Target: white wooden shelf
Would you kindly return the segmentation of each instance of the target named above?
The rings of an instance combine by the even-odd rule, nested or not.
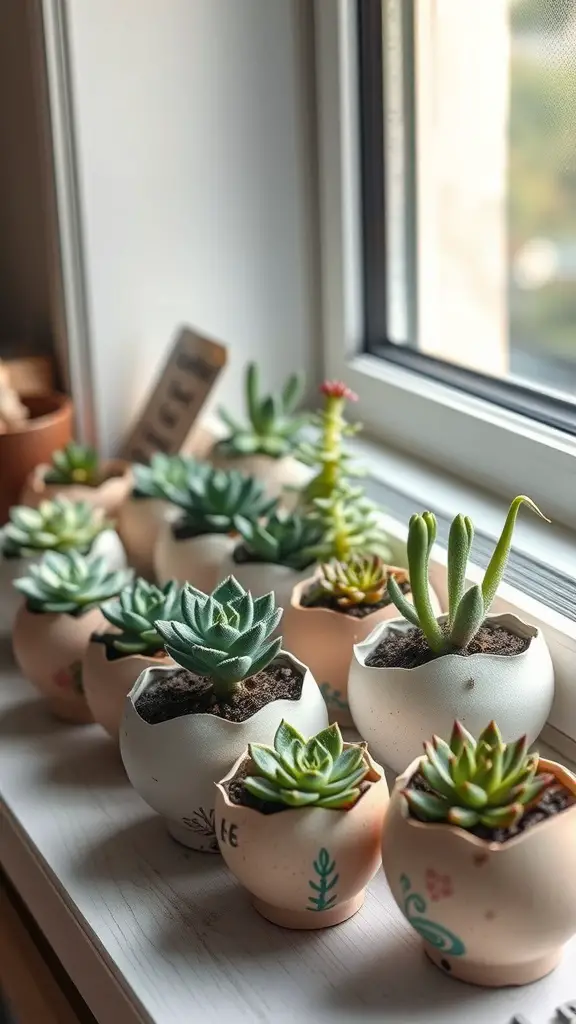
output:
[[[387,1022],[399,1024],[508,1024],[519,1013],[531,1024],[550,1024],[558,1006],[576,997],[576,944],[573,939],[557,971],[537,984],[518,990],[484,991],[446,978],[425,959],[418,940],[395,907],[381,871],[370,886],[364,907],[355,918],[329,931],[301,933],[286,931],[264,922],[251,908],[246,895],[225,869],[219,857],[185,851],[168,837],[161,822],[128,785],[117,750],[97,726],[73,727],[55,723],[29,685],[19,677],[5,652],[0,673],[0,784],[4,812],[0,833],[0,862],[100,1024],[143,1021],[164,1024],[259,1022]]]

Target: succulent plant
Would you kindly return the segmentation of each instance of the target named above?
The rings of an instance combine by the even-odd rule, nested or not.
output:
[[[410,520],[407,547],[409,571],[414,604],[406,600],[393,577],[388,582],[388,592],[393,603],[407,620],[422,630],[431,650],[438,654],[466,648],[481,627],[493,601],[504,573],[511,545],[514,527],[519,510],[523,503],[542,518],[547,519],[530,498],[518,495],[511,503],[502,532],[484,575],[482,585],[473,585],[465,592],[466,570],[474,532],[472,521],[468,516],[457,515],[451,525],[448,548],[448,590],[449,604],[448,621],[444,627],[439,624],[434,614],[430,600],[428,569],[430,554],[436,535],[437,526],[435,516],[430,512],[413,515]]]
[[[390,557],[390,552],[385,534],[380,523],[380,518],[377,506],[365,496],[361,487],[355,487],[344,481],[328,498],[316,498],[313,502],[310,516],[321,524],[324,537],[316,552],[319,559],[327,560],[333,557],[342,562],[348,561],[357,552],[377,554],[386,559]]]
[[[166,494],[170,501],[182,509],[183,514],[177,525],[181,530],[195,536],[211,533],[228,533],[236,530],[235,521],[238,516],[251,522],[270,514],[276,506],[276,500],[266,497],[263,484],[253,478],[235,470],[226,471],[208,467],[201,475],[188,474],[185,487],[167,487]]]
[[[97,486],[100,481],[100,467],[98,454],[92,446],[71,442],[62,449],[52,452],[51,464],[44,476],[45,483],[61,485],[82,484],[89,486]]]
[[[32,611],[78,615],[118,594],[126,584],[129,576],[128,571],[109,571],[104,559],[81,555],[76,551],[72,550],[65,553],[47,552],[39,563],[31,564],[26,575],[14,581],[14,586],[26,599],[27,607]]]
[[[2,552],[5,557],[26,557],[48,550],[61,552],[71,550],[76,550],[83,554],[88,553],[96,537],[110,525],[104,518],[99,510],[84,502],[72,502],[62,496],[51,501],[42,501],[37,509],[24,506],[16,506],[10,509],[10,520],[2,530]]]
[[[317,498],[328,499],[339,489],[347,476],[359,475],[359,471],[350,466],[350,457],[344,447],[344,437],[356,434],[361,428],[361,424],[348,424],[344,416],[344,409],[347,401],[357,401],[357,396],[344,383],[336,381],[325,381],[319,389],[325,400],[324,409],[315,415],[312,422],[320,428],[317,440],[303,442],[298,449],[298,457],[307,465],[317,467],[316,473],[303,491],[303,501],[308,504]]]
[[[280,513],[274,512],[265,523],[246,520],[238,515],[235,520],[235,524],[243,540],[243,547],[250,560],[284,565],[298,571],[302,570],[316,560],[316,551],[323,540],[324,531],[320,523],[298,514]]]
[[[132,468],[134,479],[132,496],[136,498],[154,498],[168,500],[168,492],[174,489],[184,489],[189,475],[203,474],[204,464],[197,461],[192,456],[170,455],[155,451],[147,465],[138,463],[133,464]]]
[[[219,411],[219,415],[230,431],[230,435],[217,444],[217,449],[224,454],[235,456],[262,454],[277,458],[290,454],[297,448],[299,435],[303,427],[311,418],[307,415],[295,415],[295,411],[302,398],[304,387],[304,376],[296,373],[286,380],[280,396],[260,394],[259,370],[255,363],[249,363],[246,369],[245,382],[246,405],[249,422],[248,426],[240,425],[223,407]]]
[[[267,803],[283,804],[293,808],[309,806],[346,810],[350,809],[360,796],[360,786],[371,770],[365,758],[366,744],[355,744],[344,747],[338,724],[331,725],[306,742],[296,729],[283,720],[278,728],[274,738],[274,747],[255,743],[250,744],[249,753],[256,771],[244,778],[244,786],[250,794]]]
[[[171,581],[161,588],[141,578],[137,578],[122,590],[118,598],[102,605],[101,610],[106,619],[122,632],[118,633],[104,633],[99,636],[99,640],[109,649],[122,655],[144,654],[152,656],[164,649],[164,641],[155,627],[158,619],[174,622],[181,621],[181,588],[176,582]]]
[[[386,595],[387,582],[391,570],[378,555],[355,554],[348,562],[340,562],[334,559],[322,566],[306,603],[314,603],[321,597],[333,598],[339,606],[344,609],[361,605],[374,605],[380,603]],[[393,568],[393,573],[400,582],[406,582],[408,578],[407,573],[401,569]]]
[[[431,743],[424,743],[425,754],[420,763],[420,772],[429,787],[430,793],[409,785],[403,792],[413,816],[427,822],[442,822],[468,829],[481,825],[494,829],[498,828],[509,829],[516,825],[529,805],[555,780],[552,774],[538,773],[539,757],[537,753],[528,754],[527,738],[523,737],[512,743],[504,743],[496,723],[492,720],[476,741],[459,722],[455,722],[449,744],[435,735]]]
[[[167,651],[178,664],[196,674],[210,678],[214,699],[227,701],[242,689],[242,682],[268,666],[281,649],[282,638],[270,639],[282,616],[282,609],[276,608],[274,594],[270,593],[256,599],[240,585],[233,576],[228,576],[209,596],[186,583],[182,592],[182,621],[156,621],[156,628],[163,639]]]

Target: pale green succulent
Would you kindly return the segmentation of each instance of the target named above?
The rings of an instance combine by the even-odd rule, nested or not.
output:
[[[25,577],[14,580],[14,587],[25,597],[28,609],[37,612],[79,615],[117,595],[126,584],[129,577],[129,571],[109,571],[104,559],[81,555],[76,551],[72,550],[65,553],[47,552],[38,563],[31,564]]]
[[[300,433],[310,417],[306,414],[296,415],[295,411],[302,398],[304,387],[304,377],[300,374],[291,375],[286,381],[280,395],[260,395],[259,367],[254,363],[249,363],[246,370],[245,381],[246,408],[249,421],[248,425],[239,424],[223,407],[219,411],[219,415],[230,431],[230,435],[217,444],[217,450],[225,455],[238,456],[262,454],[277,458],[290,454],[298,447]]]
[[[242,554],[247,556],[245,560],[263,562],[286,566],[299,571],[312,564],[316,559],[316,552],[323,539],[323,529],[320,523],[302,515],[278,512],[274,512],[265,523],[247,520],[240,516],[235,517],[235,525],[243,540]]]
[[[169,582],[161,588],[141,578],[137,578],[124,588],[117,599],[103,604],[101,610],[106,619],[122,632],[101,634],[98,638],[109,649],[121,655],[143,654],[153,656],[164,649],[164,641],[156,629],[157,620],[181,621],[181,587],[174,581]]]
[[[274,594],[270,593],[256,599],[240,585],[234,577],[230,576],[216,587],[210,596],[186,583],[182,592],[182,621],[156,621],[156,629],[163,639],[167,651],[176,662],[196,675],[209,677],[215,699],[228,700],[240,691],[242,682],[268,666],[281,650],[282,638],[271,639],[282,615],[282,609],[276,608]]]
[[[77,484],[83,484],[87,486],[97,486],[100,482],[100,466],[98,454],[92,446],[71,442],[62,449],[52,452],[51,465],[44,475],[44,482],[48,484],[66,485]]]
[[[526,736],[509,744],[504,743],[496,723],[492,721],[476,741],[459,722],[455,722],[449,744],[435,735],[432,742],[424,744],[426,755],[420,762],[420,772],[432,791],[428,792],[410,785],[402,792],[414,816],[426,822],[442,822],[468,829],[481,825],[491,828],[510,829],[520,821],[526,809],[555,779],[550,773],[538,773],[539,757],[537,753],[529,754]]]
[[[352,744],[344,748],[342,737],[337,723],[332,725],[306,741],[296,729],[283,720],[274,736],[274,747],[255,743],[249,744],[249,752],[255,771],[250,765],[250,773],[244,780],[244,786],[251,795],[266,803],[283,804],[293,809],[309,806],[347,810],[355,804],[361,793],[360,786],[371,770],[366,760],[366,744]]]
[[[157,451],[151,456],[149,464],[134,463],[132,467],[134,482],[132,494],[133,498],[155,498],[163,500],[169,500],[168,493],[175,489],[184,489],[189,475],[201,474],[204,469],[204,464],[199,462],[191,456],[178,455],[167,455]]]
[[[62,496],[50,501],[42,501],[37,509],[24,506],[11,507],[9,514],[10,519],[2,531],[2,552],[5,557],[29,557],[44,551],[55,551],[62,552],[74,549],[82,554],[88,553],[97,536],[111,525],[102,517],[101,511],[84,502],[72,502]]]
[[[431,604],[429,584],[429,558],[436,536],[437,526],[435,516],[430,512],[413,515],[410,520],[407,547],[409,573],[413,598],[413,605],[406,599],[393,577],[388,580],[388,592],[392,601],[402,615],[411,623],[422,630],[431,650],[439,655],[466,648],[482,626],[502,580],[511,546],[514,527],[519,510],[523,503],[542,518],[547,519],[529,497],[519,495],[511,503],[502,532],[485,573],[482,585],[473,585],[465,592],[467,565],[472,544],[474,529],[470,517],[457,515],[451,525],[448,548],[448,587],[449,609],[447,623],[443,626],[438,623]]]
[[[270,514],[276,506],[276,500],[267,497],[262,484],[254,478],[235,470],[226,471],[208,467],[201,475],[188,475],[185,487],[180,488],[172,487],[167,488],[167,496],[172,503],[182,509],[182,516],[174,527],[176,535],[195,536],[206,534],[235,532],[237,516],[252,522]]]

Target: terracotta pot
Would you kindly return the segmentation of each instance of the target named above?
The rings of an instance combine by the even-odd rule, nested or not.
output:
[[[187,582],[206,593],[210,593],[223,578],[221,569],[224,558],[232,552],[236,539],[226,534],[208,534],[180,540],[175,538],[171,522],[165,520],[160,527],[154,553],[154,564],[156,576],[160,586],[171,580],[175,580],[182,583]]]
[[[309,468],[292,456],[286,456],[276,459],[266,455],[228,456],[221,454],[216,444],[210,455],[210,461],[214,467],[228,470],[233,469],[255,478],[265,485],[266,492],[270,497],[277,498],[282,497],[282,503],[284,507],[293,508],[297,502],[299,496],[299,492],[311,476]],[[295,489],[291,491],[284,488]]]
[[[280,625],[286,648],[294,652],[296,656],[309,665],[319,685],[329,710],[330,719],[345,727],[353,724],[348,703],[348,676],[354,645],[369,636],[376,625],[398,614],[395,606],[389,605],[370,613],[361,619],[326,608],[307,608],[301,606],[301,597],[314,582],[314,577],[309,575],[305,580],[296,585]]]
[[[294,587],[305,580],[309,580],[315,569],[315,565],[308,565],[305,569],[298,571],[287,566],[268,562],[236,562],[232,553],[224,557],[221,566],[221,574],[223,579],[230,575],[234,576],[245,589],[250,591],[254,597],[261,596],[271,591],[275,593],[276,605],[285,609],[289,606]],[[285,615],[278,628],[277,632],[282,633]]]
[[[489,843],[460,828],[442,824],[423,823],[410,816],[401,792],[419,766],[417,758],[396,782],[384,823],[382,849],[384,869],[393,895],[406,919],[424,940],[425,949],[431,960],[448,974],[464,981],[491,987],[526,984],[544,976],[558,964],[563,946],[576,929],[576,805],[538,824],[505,843]],[[540,758],[540,771],[551,772],[576,795],[576,776],[558,764]]]
[[[34,556],[22,558],[0,558],[0,635],[9,633],[22,598],[12,585],[14,580],[26,574],[30,565],[40,561],[43,553]],[[114,530],[108,529],[97,536],[91,550],[97,556],[103,557],[111,571],[123,569],[127,566],[125,553],[119,538]],[[2,544],[2,530],[0,530],[0,551]]]
[[[93,639],[87,645],[84,655],[82,673],[85,696],[94,721],[101,725],[113,739],[118,740],[126,697],[144,670],[148,668],[165,667],[174,667],[174,661],[167,655],[152,657],[140,655],[129,655],[115,659],[107,659],[105,645]],[[117,631],[111,628],[98,631],[98,635]]]
[[[48,460],[53,451],[64,446],[71,440],[72,420],[72,404],[67,396],[55,393],[34,395],[21,395],[20,399],[30,412],[30,419],[25,422],[22,429],[0,435],[0,525],[7,521],[10,507],[18,503],[20,493],[27,477],[37,465]]]
[[[155,579],[154,560],[154,551],[162,523],[176,515],[178,511],[170,503],[157,498],[138,498],[130,496],[122,504],[118,513],[117,528],[128,556],[129,564],[135,568],[136,574],[150,580]]]
[[[57,497],[64,497],[71,501],[84,502],[101,509],[108,516],[116,516],[121,505],[128,495],[132,486],[132,479],[129,465],[126,461],[117,459],[102,463],[102,482],[97,486],[88,486],[84,484],[49,484],[43,479],[50,466],[45,463],[38,465],[27,478],[20,499],[21,504],[37,507],[44,500],[52,500]]]
[[[270,815],[230,802],[224,784],[234,777],[249,754],[246,750],[217,787],[215,809],[216,832],[221,852],[230,870],[250,893],[255,910],[274,923],[291,929],[318,929],[341,923],[355,914],[364,902],[365,887],[379,868],[381,860],[380,846],[383,820],[388,801],[388,789],[382,768],[366,755],[373,774],[369,787],[349,811],[320,808],[287,809]]]
[[[478,735],[490,719],[496,719],[506,742],[525,734],[532,743],[539,734],[549,715],[554,693],[554,674],[550,654],[541,631],[510,614],[488,616],[486,621],[506,628],[521,636],[532,638],[530,646],[524,653],[512,656],[477,654],[466,657],[450,653],[413,669],[366,667],[366,659],[388,633],[403,633],[411,627],[403,618],[379,624],[367,639],[355,646],[348,684],[349,703],[355,725],[377,758],[397,772],[422,750],[423,743],[433,734],[442,736],[450,734],[454,720],[458,719],[474,735]]]
[[[314,735],[328,724],[326,707],[310,671],[291,655],[282,651],[278,657],[304,672],[301,696],[297,701],[284,699],[271,702],[247,720],[240,723],[227,721],[208,713],[190,714],[161,723],[149,724],[140,716],[135,706],[137,699],[154,681],[173,670],[153,667],[143,673],[127,697],[120,735],[120,748],[127,774],[134,788],[151,807],[166,818],[168,830],[173,837],[188,847],[209,852],[218,852],[214,829],[215,784],[251,742],[272,743],[279,724],[285,718],[305,735]]]
[[[59,718],[69,722],[82,723],[92,722],[92,717],[83,691],[82,660],[92,632],[104,628],[106,621],[99,609],[93,609],[80,616],[46,613],[31,613],[22,599],[14,624],[12,641],[15,659],[21,671],[46,699],[50,710]]]

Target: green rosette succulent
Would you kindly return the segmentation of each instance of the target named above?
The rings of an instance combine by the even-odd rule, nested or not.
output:
[[[107,633],[99,635],[98,640],[104,644],[112,655],[118,656],[140,654],[152,657],[164,649],[164,641],[155,627],[159,619],[177,622],[181,620],[181,588],[176,582],[171,581],[161,588],[141,578],[137,578],[124,588],[117,599],[103,604],[101,610],[106,619],[121,632]]]
[[[204,464],[199,462],[191,456],[178,455],[167,455],[161,452],[157,452],[152,455],[148,464],[135,463],[132,467],[134,482],[132,497],[137,498],[154,498],[164,500],[169,500],[169,492],[173,493],[174,489],[185,489],[188,477],[203,473]]]
[[[386,597],[388,578],[391,570],[379,556],[356,554],[347,562],[340,562],[334,559],[330,562],[321,566],[311,594],[307,598],[307,603],[313,603],[323,597],[331,598],[343,609],[364,605],[377,605]],[[405,570],[394,568],[394,575],[402,582],[408,581]]]
[[[236,521],[238,517],[251,522],[269,515],[276,507],[277,501],[267,497],[263,486],[259,481],[236,470],[227,471],[208,467],[202,475],[188,475],[185,488],[168,488],[166,493],[170,501],[182,510],[182,515],[173,528],[176,536],[196,536],[207,534],[236,532]]]
[[[429,791],[414,787],[414,779],[403,793],[412,814],[424,822],[440,822],[468,829],[481,825],[493,829],[510,829],[520,821],[526,809],[555,779],[550,773],[538,773],[539,757],[537,753],[528,753],[527,738],[523,737],[512,743],[504,743],[496,723],[492,720],[476,741],[459,722],[455,722],[449,744],[435,735],[431,743],[424,744],[425,756],[420,763],[420,773],[429,787]]]
[[[436,537],[437,525],[435,516],[430,512],[413,515],[410,520],[407,547],[409,573],[413,598],[413,605],[406,599],[393,577],[388,580],[388,593],[395,606],[408,621],[422,630],[431,650],[440,655],[466,648],[482,626],[494,599],[503,576],[511,546],[515,523],[521,505],[525,504],[540,517],[548,521],[531,499],[525,496],[518,496],[511,503],[501,535],[495,547],[481,585],[474,585],[465,590],[468,560],[473,541],[474,529],[470,517],[457,515],[451,525],[448,547],[448,563],[447,567],[449,607],[447,624],[442,626],[438,623],[431,604],[429,578],[429,557]]]
[[[244,787],[253,796],[266,803],[283,804],[293,809],[310,806],[342,810],[348,810],[355,804],[361,793],[361,784],[370,774],[371,770],[365,756],[366,744],[344,746],[340,730],[336,723],[306,741],[296,729],[283,720],[276,732],[273,747],[255,743],[250,744],[251,772],[244,780]]]
[[[117,595],[128,582],[129,571],[109,571],[104,559],[84,556],[73,550],[65,553],[47,552],[38,563],[30,565],[26,575],[13,581],[13,585],[26,599],[28,610],[35,612],[68,614],[77,616]]]
[[[52,452],[51,463],[44,476],[44,483],[54,485],[63,485],[82,484],[88,486],[97,486],[100,482],[100,462],[98,454],[92,446],[71,442],[62,449]]]
[[[317,549],[323,540],[324,532],[321,524],[307,517],[294,513],[274,512],[265,523],[247,520],[240,516],[236,516],[235,525],[243,540],[241,549],[244,560],[282,565],[300,571],[315,562]]]
[[[2,530],[1,548],[4,557],[30,557],[45,551],[55,551],[60,552],[75,550],[83,554],[88,553],[98,535],[110,527],[110,523],[104,519],[100,511],[86,502],[72,502],[62,496],[50,501],[42,501],[37,509],[24,506],[16,506],[10,509],[8,522]]]
[[[276,608],[274,594],[270,593],[256,599],[240,585],[234,577],[230,575],[209,596],[186,583],[182,592],[182,621],[156,621],[156,628],[163,640],[167,651],[178,664],[198,676],[206,676],[211,682],[215,699],[227,701],[241,690],[243,681],[267,667],[281,650],[282,638],[271,639],[282,615],[282,609]]]
[[[291,375],[286,381],[280,395],[262,395],[260,391],[259,369],[256,363],[249,363],[246,370],[245,385],[246,409],[249,421],[247,425],[240,424],[223,408],[219,408],[219,415],[231,433],[217,444],[216,449],[224,455],[234,457],[259,454],[267,455],[273,458],[281,458],[297,449],[301,432],[310,417],[306,414],[296,415],[296,410],[301,401],[304,390],[304,377],[300,374]]]

